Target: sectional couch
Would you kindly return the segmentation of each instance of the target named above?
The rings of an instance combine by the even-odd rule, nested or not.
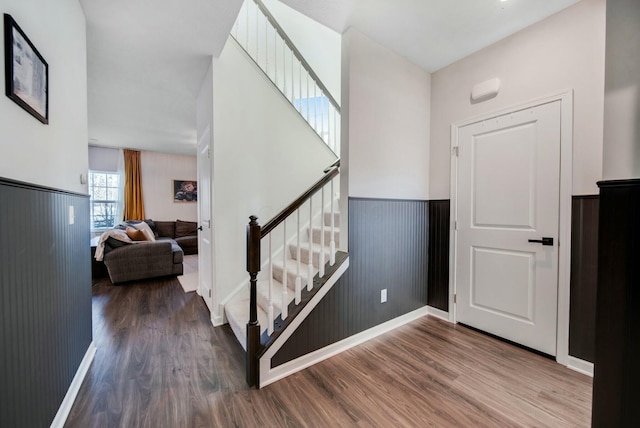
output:
[[[197,254],[197,226],[196,222],[174,221],[162,221],[144,220],[155,236],[155,241],[128,242],[117,237],[128,228],[140,228],[141,221],[126,221],[113,228],[119,232],[112,231],[104,232],[112,236],[105,236],[104,243],[103,260],[113,284],[143,279],[172,275],[183,275],[183,258],[185,254]]]

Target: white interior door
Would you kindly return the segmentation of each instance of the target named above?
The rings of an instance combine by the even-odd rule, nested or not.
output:
[[[560,100],[461,127],[458,131],[458,178],[456,224],[456,315],[457,321],[551,355],[556,355],[558,288],[558,251],[560,164]],[[539,242],[543,237],[552,239],[543,244]]]
[[[213,262],[212,257],[213,251],[212,247],[211,200],[211,153],[210,128],[207,128],[200,139],[198,145],[198,194],[199,224],[200,229],[198,237],[199,241],[198,255],[199,283],[198,291],[206,303],[212,315],[214,314],[213,307]]]

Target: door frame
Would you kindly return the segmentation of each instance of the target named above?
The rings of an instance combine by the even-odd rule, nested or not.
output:
[[[450,228],[449,302],[449,321],[457,324],[456,309],[454,301],[454,296],[456,292],[456,274],[457,262],[456,257],[457,235],[456,227],[457,215],[458,160],[457,149],[459,134],[459,128],[499,116],[557,101],[561,102],[560,109],[560,172],[558,258],[558,292],[557,315],[556,352],[556,362],[566,366],[570,365],[569,350],[570,270],[571,260],[571,215],[573,159],[573,90],[571,89],[553,95],[535,99],[527,102],[488,113],[469,119],[456,122],[451,125],[451,150],[450,187],[451,203]]]

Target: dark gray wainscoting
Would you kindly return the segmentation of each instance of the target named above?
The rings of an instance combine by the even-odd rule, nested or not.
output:
[[[274,357],[272,363],[274,367],[422,307],[427,304],[428,246],[428,201],[416,201],[366,199],[349,198],[349,249],[350,265],[347,271]],[[380,303],[381,289],[388,289],[388,299],[387,303]]]
[[[596,295],[597,289],[598,261],[598,240],[599,198],[596,194],[587,196],[574,196],[572,202],[572,236],[570,298],[569,355],[591,362],[595,360]]]
[[[448,312],[449,300],[449,258],[450,250],[449,246],[450,238],[450,199],[445,200],[433,200],[429,201],[429,251],[428,298],[428,305],[446,312]]]
[[[88,196],[39,187],[0,178],[0,427],[44,427],[50,425],[92,340],[89,205]],[[75,206],[75,224],[69,225],[69,206]]]

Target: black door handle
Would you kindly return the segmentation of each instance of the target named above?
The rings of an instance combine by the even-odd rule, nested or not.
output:
[[[540,243],[544,246],[553,246],[553,243],[554,239],[550,237],[543,237],[541,240],[529,239],[528,242],[533,243]]]
[[[201,227],[200,225],[197,229],[197,230],[202,231],[203,229],[202,225]]]

